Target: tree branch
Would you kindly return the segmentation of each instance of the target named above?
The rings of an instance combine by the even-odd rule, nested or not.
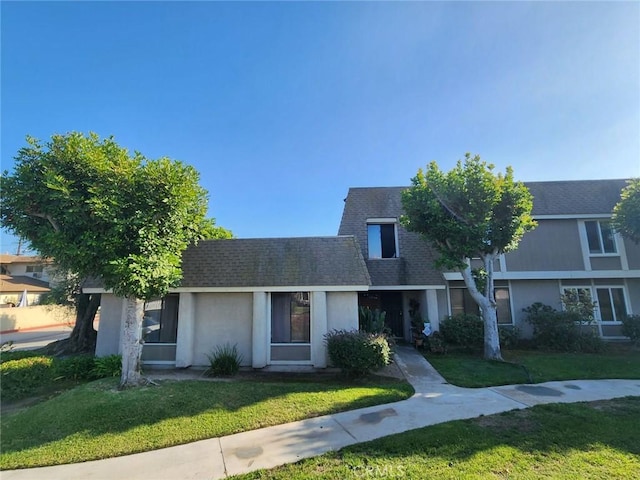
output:
[[[56,221],[49,215],[35,212],[27,212],[29,215],[44,219],[48,221],[57,233],[60,231],[60,228]]]

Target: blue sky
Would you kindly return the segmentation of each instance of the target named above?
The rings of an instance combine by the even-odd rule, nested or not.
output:
[[[419,3],[343,2],[323,3],[301,2],[139,2],[1,2],[2,67],[1,169],[12,169],[13,158],[27,134],[46,140],[54,133],[95,131],[102,136],[114,135],[119,144],[153,158],[168,156],[193,165],[201,174],[201,184],[210,192],[210,215],[239,237],[336,235],[344,199],[350,186],[406,186],[418,169],[434,159],[446,171],[469,150],[502,169],[511,164],[518,180],[621,178],[640,175],[640,4],[636,2],[427,2]],[[0,251],[15,251],[15,239],[3,234]]]

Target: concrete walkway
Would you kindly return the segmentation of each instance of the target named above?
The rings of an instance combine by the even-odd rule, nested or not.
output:
[[[358,443],[413,429],[457,419],[465,419],[548,403],[590,401],[640,395],[640,380],[563,381],[532,385],[516,385],[471,389],[449,385],[422,356],[411,347],[399,347],[395,362],[417,392],[409,400],[330,415],[144,453],[91,462],[23,470],[3,471],[0,476],[4,480],[46,479],[51,480],[119,479],[138,480],[142,479],[159,480],[216,479],[293,462]]]

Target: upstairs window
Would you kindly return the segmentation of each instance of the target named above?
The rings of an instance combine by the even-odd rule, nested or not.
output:
[[[26,266],[26,273],[30,274],[33,278],[42,278],[43,274],[43,266],[41,265],[35,266],[31,265],[27,265],[29,266]]]
[[[617,253],[616,244],[614,236],[614,232],[609,222],[603,221],[586,221],[585,224],[589,250],[589,254],[613,254]]]
[[[398,258],[398,253],[396,237],[396,225],[393,223],[385,223],[373,224],[367,224],[368,230],[368,250],[370,259],[389,258]]]

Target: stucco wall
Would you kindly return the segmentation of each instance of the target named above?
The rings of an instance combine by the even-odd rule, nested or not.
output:
[[[358,329],[358,297],[357,292],[327,292],[327,327],[328,331],[345,329],[350,330]]]
[[[68,325],[73,326],[75,323],[75,313],[74,308],[57,305],[45,305],[41,306],[37,306],[2,308],[0,310],[0,331],[5,332],[40,328],[61,325]]]
[[[238,351],[243,357],[242,366],[250,366],[252,362],[252,352],[251,345],[252,335],[253,297],[251,293],[200,293],[195,295],[194,349],[193,360],[193,365],[200,366],[208,365],[209,361],[207,357],[218,346],[227,343],[231,345],[237,344]]]
[[[105,356],[119,353],[119,348],[124,299],[111,294],[104,293],[101,295],[100,318],[96,346],[96,356]]]

